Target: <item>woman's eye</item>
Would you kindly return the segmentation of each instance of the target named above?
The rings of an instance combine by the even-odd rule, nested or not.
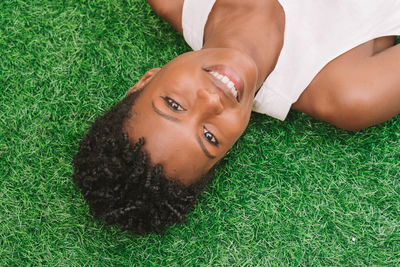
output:
[[[206,139],[212,144],[216,146],[220,143],[218,141],[215,137],[215,136],[204,127],[203,128],[203,134]]]
[[[186,109],[183,109],[181,105],[172,99],[168,97],[162,97],[163,99],[171,109],[178,111],[182,111]]]

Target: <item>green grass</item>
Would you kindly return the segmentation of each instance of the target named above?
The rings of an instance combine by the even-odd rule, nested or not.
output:
[[[218,168],[216,178],[203,194],[194,210],[189,216],[189,224],[171,227],[164,236],[149,235],[138,237],[92,219],[83,198],[73,185],[71,161],[79,140],[88,128],[88,123],[116,103],[147,69],[161,66],[179,54],[189,50],[183,39],[157,17],[143,1],[106,0],[80,1],[31,0],[2,0],[0,7],[0,266],[46,265],[51,266],[99,266],[222,265],[226,266],[259,265],[400,265],[400,116],[376,127],[357,132],[346,132],[297,112],[292,112],[284,123],[255,113],[247,130]]]

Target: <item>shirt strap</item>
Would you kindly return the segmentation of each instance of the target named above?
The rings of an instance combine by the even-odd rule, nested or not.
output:
[[[203,46],[204,29],[209,15],[216,0],[184,0],[183,8],[182,12],[182,21],[183,35],[185,40],[188,44],[193,50],[200,50]]]

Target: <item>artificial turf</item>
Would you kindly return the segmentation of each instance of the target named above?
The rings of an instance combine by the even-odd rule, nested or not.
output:
[[[88,128],[89,123],[118,101],[148,68],[161,66],[176,56],[189,50],[182,37],[154,14],[144,1],[104,0],[81,1],[31,0],[1,0],[0,8],[0,266],[46,265],[51,266],[163,266],[215,265],[222,266],[309,265],[400,265],[400,117],[363,131],[347,132],[298,112],[291,112],[284,123],[263,115],[253,114],[249,127],[218,168],[216,177],[200,198],[199,203],[189,215],[189,223],[171,227],[164,236],[150,235],[139,237],[94,220],[88,213],[88,207],[72,181],[72,158],[77,149],[78,142]]]

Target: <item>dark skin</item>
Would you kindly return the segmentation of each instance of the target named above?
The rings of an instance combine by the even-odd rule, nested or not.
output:
[[[131,136],[145,136],[146,140],[145,147],[150,153],[150,158],[153,164],[160,163],[169,177],[186,177],[179,181],[186,185],[196,181],[199,175],[205,174],[229,150],[244,131],[249,121],[256,85],[254,72],[252,72],[256,67],[250,58],[233,49],[211,49],[204,51],[187,53],[173,60],[161,69],[150,70],[131,90],[131,92],[147,85],[140,97],[136,100],[133,110],[133,115],[127,122],[125,126]],[[222,64],[236,66],[230,70],[241,74],[240,78],[243,82],[243,93],[238,101],[223,90],[222,85],[206,70]],[[142,126],[133,128],[136,123]],[[182,64],[187,67],[182,69]]]
[[[125,125],[133,142],[142,136],[149,140],[144,147],[149,151],[152,164],[163,163],[166,175],[186,185],[193,183],[201,175],[205,173],[230,149],[246,128],[250,117],[253,98],[256,92],[274,68],[282,48],[285,23],[284,11],[277,0],[217,0],[206,24],[203,49],[181,55],[160,69],[155,69],[148,71],[130,91],[146,86],[145,90],[136,102],[133,111],[134,115]],[[394,37],[390,36],[372,40],[353,49],[333,60],[323,68],[291,108],[298,110],[347,130],[361,129],[387,120],[400,113],[400,78],[394,70],[400,67],[400,46],[393,46]],[[182,34],[181,19],[183,0],[147,0],[153,9]],[[216,67],[218,72],[242,83],[243,87],[240,93],[239,101],[214,79],[210,74]],[[138,122],[142,127],[133,131],[131,126]]]

